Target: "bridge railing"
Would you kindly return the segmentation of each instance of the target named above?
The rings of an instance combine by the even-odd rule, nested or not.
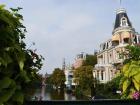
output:
[[[29,101],[24,103],[24,105],[140,105],[140,100],[95,100],[91,101]]]

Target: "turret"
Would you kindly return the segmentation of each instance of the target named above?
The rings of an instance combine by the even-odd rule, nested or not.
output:
[[[114,30],[120,27],[132,27],[132,25],[129,19],[125,10],[126,9],[120,8],[122,9],[118,9],[117,11],[115,23],[114,28]]]
[[[127,15],[127,13],[125,9],[123,8],[121,8],[117,10],[116,13],[116,17],[114,27],[112,34],[113,35],[112,38],[112,45],[115,46],[122,44],[132,44],[133,42],[133,40],[135,36],[135,32],[134,28],[133,28],[131,23]]]

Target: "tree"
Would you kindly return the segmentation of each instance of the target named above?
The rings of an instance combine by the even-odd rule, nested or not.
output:
[[[57,88],[59,87],[62,88],[64,87],[65,77],[64,71],[59,68],[55,68],[50,78],[51,78],[51,81],[53,85]]]
[[[85,92],[82,94],[87,94],[92,96],[95,95],[95,84],[97,84],[97,80],[94,78],[93,77],[93,71],[92,73],[94,65],[97,64],[97,57],[95,53],[95,55],[91,55],[87,54],[86,57],[86,58],[83,62],[82,66],[78,68],[74,71],[74,76],[76,84],[78,84],[78,87],[76,89],[79,91]]]
[[[79,88],[84,92],[84,91],[89,92],[84,94],[90,94],[91,95],[92,94],[92,90],[94,86],[94,82],[93,73],[92,74],[93,67],[91,66],[82,66],[78,68],[77,68],[74,73],[74,75],[75,81]]]
[[[126,49],[122,54],[126,59],[125,58],[124,64],[125,64],[129,62],[131,62],[131,60],[138,61],[140,60],[140,46],[127,46]]]
[[[97,65],[97,56],[95,55],[88,55],[87,53],[86,58],[83,62],[83,66],[93,66],[93,68],[96,63]]]
[[[26,29],[21,22],[23,19],[22,14],[21,16],[18,12],[21,8],[14,9],[8,10],[4,9],[4,6],[0,6],[0,105],[2,104],[7,105],[19,105],[23,104],[24,101],[30,98],[30,90],[31,90],[35,80],[37,79],[37,71],[41,68],[42,64],[42,61],[43,57],[39,55],[36,54],[36,52],[29,49],[26,49],[26,45],[23,40],[25,37]]]

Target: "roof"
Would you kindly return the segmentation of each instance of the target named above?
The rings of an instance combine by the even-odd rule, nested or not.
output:
[[[117,28],[121,27],[121,24],[122,18],[126,18],[127,22],[127,26],[133,27],[132,26],[132,25],[129,19],[125,10],[126,9],[121,9],[123,8],[117,10],[117,11],[115,23],[114,28],[114,30]]]

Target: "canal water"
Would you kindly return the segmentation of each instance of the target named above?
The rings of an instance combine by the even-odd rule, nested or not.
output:
[[[46,101],[49,100],[47,101],[54,100],[61,100],[70,101],[83,100],[87,100],[87,98],[83,97],[76,97],[74,94],[65,92],[65,91],[56,90],[51,88],[43,87],[41,89],[37,89],[36,92],[33,97],[33,99],[34,101],[36,97],[36,100],[42,100]]]

